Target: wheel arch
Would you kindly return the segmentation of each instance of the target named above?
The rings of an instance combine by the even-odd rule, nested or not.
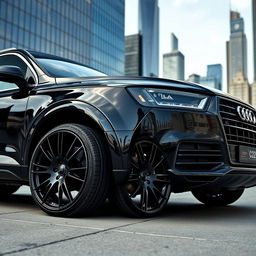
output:
[[[117,142],[116,135],[113,128],[111,124],[105,116],[99,110],[92,106],[83,102],[69,101],[68,103],[60,104],[51,108],[47,109],[41,113],[35,119],[33,123],[28,127],[28,131],[27,136],[24,147],[24,165],[29,166],[31,156],[37,144],[44,135],[53,128],[59,125],[67,123],[75,123],[85,125],[90,127],[98,131],[102,136],[105,141],[110,154],[112,159],[113,159],[114,150],[111,144],[111,141],[114,140]],[[28,177],[28,171],[27,171],[24,178],[27,179]],[[118,143],[114,143],[118,147]]]

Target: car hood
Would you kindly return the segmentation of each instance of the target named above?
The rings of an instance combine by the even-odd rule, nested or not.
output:
[[[138,77],[116,76],[106,76],[102,77],[89,77],[67,78],[56,78],[56,83],[59,85],[65,85],[86,86],[104,86],[127,87],[155,87],[172,89],[179,90],[191,91],[213,95],[223,96],[226,97],[241,101],[233,96],[220,90],[219,90],[202,85],[185,81],[173,80],[159,78],[145,77]]]

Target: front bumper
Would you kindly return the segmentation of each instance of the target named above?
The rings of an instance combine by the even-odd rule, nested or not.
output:
[[[138,125],[134,131],[127,132],[127,137],[124,131],[116,132],[120,145],[125,145],[125,149],[123,148],[124,163],[123,167],[114,171],[117,183],[121,183],[125,181],[129,172],[129,146],[133,143],[139,140],[150,140],[157,144],[165,154],[168,160],[168,164],[167,168],[172,176],[172,187],[174,192],[188,191],[201,186],[212,186],[216,188],[223,187],[230,189],[255,186],[256,184],[256,170],[255,166],[248,166],[241,164],[235,165],[230,161],[229,151],[221,121],[217,110],[209,112],[186,111],[177,109],[168,109],[154,108],[149,111]]]

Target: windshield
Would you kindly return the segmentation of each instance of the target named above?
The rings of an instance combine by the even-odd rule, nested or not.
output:
[[[83,77],[102,76],[106,76],[105,74],[95,70],[82,65],[77,64],[59,60],[43,58],[37,58],[38,62],[42,65],[51,76],[60,78],[63,77]]]

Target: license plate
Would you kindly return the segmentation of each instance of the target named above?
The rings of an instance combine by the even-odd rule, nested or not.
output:
[[[256,165],[256,148],[253,148],[244,146],[240,146],[239,149],[239,161],[245,163],[255,163]]]

